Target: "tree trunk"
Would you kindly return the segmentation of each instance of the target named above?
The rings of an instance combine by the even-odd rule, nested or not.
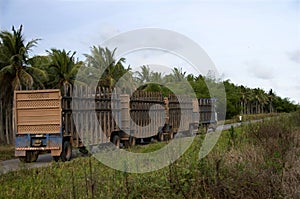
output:
[[[272,101],[270,101],[269,108],[269,112],[272,113],[273,113],[273,110]]]
[[[2,100],[0,100],[0,142],[5,142],[5,135],[4,130],[3,115],[3,111]]]
[[[6,144],[10,144],[9,133],[9,122],[8,109],[6,109],[5,122],[6,126],[5,131],[6,129]]]

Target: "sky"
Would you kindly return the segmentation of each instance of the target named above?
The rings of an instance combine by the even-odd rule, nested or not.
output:
[[[106,0],[102,1],[88,0],[0,0],[0,30],[11,30],[12,25],[17,27],[22,24],[26,41],[37,38],[41,39],[31,53],[35,55],[46,54],[46,50],[53,48],[76,51],[79,59],[84,59],[83,54],[89,53],[92,45],[100,45],[109,38],[125,32],[145,28],[154,28],[170,30],[187,37],[199,45],[207,54],[213,62],[218,72],[224,80],[229,79],[233,84],[244,85],[251,88],[261,88],[268,92],[271,88],[278,95],[284,98],[287,97],[300,104],[300,1],[280,0],[269,1],[265,0],[255,0],[251,1],[235,0],[224,1],[218,0],[207,1],[149,0]],[[125,55],[126,63],[134,67],[149,64],[166,65],[180,67],[184,70],[197,76],[197,71],[191,70],[187,61],[163,51],[147,49]]]

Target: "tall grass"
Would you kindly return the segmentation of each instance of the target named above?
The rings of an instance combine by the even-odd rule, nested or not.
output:
[[[164,169],[143,174],[132,174],[111,169],[102,164],[92,157],[84,158],[76,158],[69,162],[54,162],[46,168],[25,169],[1,175],[0,180],[0,198],[300,198],[300,193],[300,113],[274,118],[258,123],[246,125],[223,132],[218,144],[208,156],[200,160],[197,158],[204,135],[197,136],[193,144],[182,157]],[[129,151],[142,153],[162,147],[163,143],[154,143],[148,146],[141,146],[130,148]]]
[[[13,145],[1,145],[0,143],[0,161],[11,159],[15,157],[14,149],[15,149]]]

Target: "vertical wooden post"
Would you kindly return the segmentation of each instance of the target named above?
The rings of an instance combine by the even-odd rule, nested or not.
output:
[[[14,103],[16,103],[15,99],[15,95],[14,93],[14,97],[12,109],[11,114],[12,112],[12,122],[11,120],[12,126],[12,143],[15,144],[15,137],[17,132],[16,131],[16,127],[15,129],[16,125],[15,116],[16,111],[15,108],[16,104]]]
[[[9,133],[9,120],[8,109],[6,109],[6,118],[5,116],[6,130],[5,128],[6,132],[6,143],[9,144],[10,144]]]
[[[130,104],[130,99],[128,94],[122,94],[120,95],[121,105],[121,124],[120,128],[124,130],[129,130],[130,128],[130,110],[129,112]]]

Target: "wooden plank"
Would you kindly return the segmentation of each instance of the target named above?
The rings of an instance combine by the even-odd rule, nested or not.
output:
[[[59,90],[31,90],[29,91],[15,91],[14,96],[15,98],[14,109],[17,132],[22,134],[25,133],[60,133],[61,117],[61,95]]]

